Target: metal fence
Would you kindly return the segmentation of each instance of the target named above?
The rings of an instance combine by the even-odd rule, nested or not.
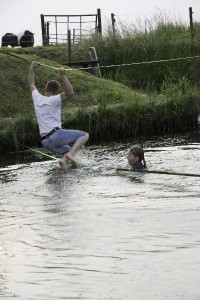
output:
[[[41,19],[42,39],[43,45],[55,44],[53,45],[63,44],[68,42],[68,35],[69,29],[72,33],[71,38],[73,43],[80,42],[83,37],[89,37],[92,33],[97,32],[102,33],[101,14],[101,10],[97,9],[97,14],[77,15],[45,15],[41,14]]]

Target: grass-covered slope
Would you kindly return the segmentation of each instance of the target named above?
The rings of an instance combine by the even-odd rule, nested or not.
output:
[[[84,109],[101,104],[116,104],[131,101],[139,101],[138,96],[141,102],[148,97],[138,94],[121,84],[111,81],[98,78],[87,72],[69,70],[66,74],[74,87],[75,95],[63,108],[63,112],[73,109]],[[0,117],[15,117],[19,115],[27,115],[34,116],[34,111],[30,93],[28,89],[27,78],[30,62],[0,52],[0,70],[1,68],[0,77]],[[52,79],[55,79],[60,81],[59,72],[51,67],[60,67],[62,66],[52,60],[42,59],[36,55],[28,55],[15,53],[15,50],[9,50],[17,56],[22,57],[31,61],[37,60],[50,67],[46,67],[42,66],[36,69],[35,70],[35,79],[36,85],[41,93],[43,93],[46,82]]]
[[[122,139],[144,135],[175,133],[185,129],[191,129],[198,126],[198,106],[200,102],[200,98],[194,87],[191,87],[187,79],[180,81],[178,85],[170,81],[163,85],[160,94],[153,93],[149,95],[135,91],[119,83],[109,80],[98,78],[85,71],[73,70],[69,69],[66,73],[74,88],[75,94],[69,101],[63,105],[62,114],[63,127],[68,128],[75,128],[88,131],[90,135],[90,141],[115,140]],[[39,146],[40,144],[37,124],[33,105],[30,92],[28,91],[27,79],[28,72],[31,61],[36,60],[46,65],[40,67],[35,70],[35,81],[39,91],[43,93],[46,82],[52,79],[60,80],[58,71],[50,67],[54,67],[58,68],[63,65],[59,63],[58,51],[61,49],[54,46],[54,50],[45,55],[45,49],[32,48],[27,50],[21,49],[5,49],[13,54],[25,58],[23,59],[0,52],[0,153],[3,153],[24,148],[20,145],[33,146]]]
[[[35,54],[25,53],[28,51],[21,49],[6,49],[7,52],[17,55],[13,56],[0,52],[0,146],[0,153],[11,150],[14,148],[19,148],[19,144],[31,145],[39,145],[39,140],[38,131],[33,104],[27,83],[27,77],[30,64],[32,60],[37,60],[50,67],[42,66],[35,70],[35,79],[36,85],[42,94],[47,81],[54,79],[60,80],[59,72],[51,67],[59,68],[61,65],[54,61],[42,58]],[[115,82],[98,78],[87,72],[70,70],[66,73],[74,88],[75,96],[71,98],[69,102],[65,103],[62,110],[62,118],[64,126],[73,128],[75,126],[84,130],[91,131],[93,137],[95,138],[94,130],[98,130],[96,125],[95,128],[89,128],[91,123],[90,119],[92,114],[93,122],[99,122],[96,114],[100,107],[101,115],[107,107],[117,107],[123,104],[132,103],[142,106],[147,100],[147,96],[137,93],[125,86]],[[118,116],[111,112],[111,118],[107,121],[114,123]],[[16,56],[25,58],[21,59]]]

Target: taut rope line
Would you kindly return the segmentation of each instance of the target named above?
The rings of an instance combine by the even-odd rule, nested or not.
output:
[[[0,50],[1,53],[9,55],[17,58],[20,59],[27,61],[31,63],[33,61],[31,60],[18,55],[12,53],[4,50]],[[58,70],[60,69],[52,66],[51,66],[41,63],[39,64],[42,66],[47,67],[57,70]]]
[[[53,156],[43,152],[27,146],[23,144],[21,144],[18,140],[17,142],[20,146],[25,147],[25,148],[35,152],[43,155],[44,156],[48,157],[54,160],[57,160],[57,158]],[[5,138],[10,141],[12,140],[6,137],[3,138]]]
[[[48,157],[54,160],[57,160],[57,158],[48,154],[47,154],[43,152],[30,147],[23,145],[18,142],[18,144],[19,144],[24,147],[30,150],[40,154],[44,156]]]
[[[105,66],[100,66],[100,68],[108,68],[119,67],[130,66],[139,65],[150,64],[167,62],[184,60],[199,59],[200,57],[200,56],[190,56],[188,57],[179,58],[175,58],[160,60],[148,61],[129,63],[124,64],[120,64]],[[15,54],[9,52],[5,50],[0,50],[0,52],[26,61],[32,62],[32,61],[28,59]],[[66,71],[73,71],[82,70],[93,69],[93,67],[80,67],[82,68],[78,68],[74,69],[75,68],[66,69]],[[59,70],[59,68],[40,63],[41,66],[48,67],[57,70]]]
[[[141,171],[135,170],[124,168],[118,168],[115,170],[120,171],[126,171],[130,172],[128,171],[135,173],[146,173],[161,174],[172,175],[183,176],[196,177],[200,177],[200,174],[187,173],[173,172],[168,171],[154,170],[143,170]]]

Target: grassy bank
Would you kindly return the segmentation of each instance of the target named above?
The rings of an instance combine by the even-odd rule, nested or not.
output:
[[[198,119],[200,99],[199,86],[200,59],[193,60],[183,60],[165,63],[101,69],[103,78],[97,78],[87,72],[74,70],[67,73],[75,91],[75,96],[67,103],[63,105],[62,115],[63,127],[80,129],[88,131],[90,135],[90,142],[96,142],[118,140],[140,136],[171,134],[198,128]],[[109,28],[107,34],[102,37],[96,35],[78,45],[73,45],[73,60],[87,60],[88,48],[95,46],[102,65],[107,65],[166,59],[198,55],[200,47],[198,38],[192,40],[187,28],[183,25],[158,24],[158,26],[142,32],[135,28],[122,28],[113,35]],[[21,149],[25,146],[31,147],[36,146],[41,146],[38,133],[38,129],[31,97],[27,84],[27,76],[30,62],[11,56],[0,53],[0,154]],[[67,63],[66,46],[50,46],[48,47],[37,47],[26,49],[5,49],[11,52],[30,60],[37,60],[49,66],[59,67]],[[43,93],[46,82],[53,78],[59,80],[58,72],[52,68],[40,67],[36,72],[36,84],[39,90]],[[196,36],[199,28],[196,23]]]
[[[0,66],[1,70],[0,77],[0,95],[1,99],[0,106],[0,153],[4,153],[21,149],[23,145],[30,146],[40,146],[38,131],[33,104],[27,85],[27,76],[30,63],[12,56],[7,55],[0,53]],[[94,114],[106,106],[114,107],[119,104],[131,102],[136,103],[143,103],[147,101],[147,96],[142,94],[136,93],[127,87],[117,83],[102,79],[97,78],[87,72],[71,71],[68,76],[74,88],[75,94],[71,101],[63,105],[62,116],[64,128],[79,128],[85,130],[89,130],[93,141],[98,135],[97,125],[93,128],[90,126],[91,122],[91,115],[94,125]],[[59,79],[58,71],[47,67],[41,67],[35,70],[36,84],[42,93],[46,82],[52,78]],[[21,56],[30,60],[38,60],[50,66],[54,66],[59,67],[60,65],[52,60],[42,59],[36,55],[19,53]],[[13,53],[19,55],[18,50],[9,50]],[[94,133],[96,127],[97,133]],[[113,123],[115,119],[113,115]]]
[[[102,67],[101,71],[104,78],[111,79],[122,83],[135,89],[156,90],[159,92],[162,85],[165,80],[172,80],[177,83],[181,78],[186,78],[194,85],[199,85],[200,71],[200,58],[188,59],[183,59],[187,57],[194,57],[200,55],[200,23],[194,23],[194,37],[192,37],[188,24],[184,24],[179,20],[173,22],[165,16],[156,16],[154,19],[145,21],[137,25],[133,24],[126,25],[122,24],[118,24],[114,35],[112,28],[108,27],[104,36],[95,35],[79,44],[73,45],[72,56],[73,61],[85,60],[89,59],[88,49],[92,46],[96,48],[97,53],[101,66],[124,65],[120,67],[104,68]],[[152,61],[157,61],[157,63],[146,63]]]
[[[192,37],[188,24],[184,24],[180,20],[174,22],[161,16],[155,20],[147,20],[142,24],[137,25],[133,24],[125,25],[120,23],[116,28],[114,35],[112,29],[108,26],[103,36],[95,34],[78,44],[72,44],[72,61],[85,61],[90,60],[89,47],[95,47],[100,63],[101,71],[103,79],[110,79],[121,83],[133,89],[141,89],[147,92],[155,91],[160,92],[163,83],[170,80],[177,84],[185,77],[191,84],[200,88],[199,78],[200,78],[200,45],[200,23],[194,23],[194,37]],[[38,47],[26,50],[20,49],[16,49],[17,54],[26,51],[26,53],[35,54],[41,59],[45,58],[62,65],[67,63],[68,59],[67,54],[67,45],[54,46]],[[155,63],[147,63],[152,61]]]

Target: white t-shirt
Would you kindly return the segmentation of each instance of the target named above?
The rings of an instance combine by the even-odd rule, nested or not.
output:
[[[43,95],[39,93],[37,89],[36,89],[32,91],[32,98],[34,103],[35,111],[39,127],[40,134],[46,133],[50,132],[53,128],[58,127],[62,128],[61,127],[61,99],[60,94],[54,96],[50,96],[48,97]]]

